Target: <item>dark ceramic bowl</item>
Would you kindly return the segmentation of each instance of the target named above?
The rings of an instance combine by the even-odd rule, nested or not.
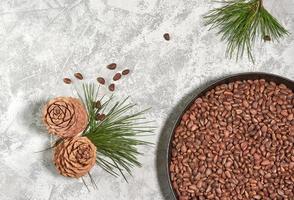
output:
[[[168,181],[168,184],[173,194],[174,199],[178,199],[178,196],[175,190],[173,189],[171,180],[170,175],[169,167],[171,159],[172,139],[173,141],[175,128],[179,125],[182,117],[185,113],[190,107],[197,98],[203,96],[207,92],[219,85],[224,84],[225,84],[236,81],[249,80],[264,79],[267,81],[272,81],[278,84],[284,84],[293,91],[294,91],[294,81],[291,80],[277,75],[265,73],[251,72],[253,73],[242,73],[228,76],[218,80],[214,82],[198,92],[186,106],[178,117],[173,127],[171,134],[170,134],[168,146],[166,154],[166,165]]]

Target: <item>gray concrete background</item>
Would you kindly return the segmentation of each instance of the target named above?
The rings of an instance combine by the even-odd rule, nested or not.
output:
[[[205,0],[59,0],[1,0],[0,5],[0,137],[0,200],[63,200],[94,199],[109,200],[113,199],[126,200],[156,200],[169,199],[163,172],[164,159],[156,156],[162,154],[170,126],[184,103],[190,98],[189,94],[201,85],[222,76],[239,72],[258,71],[275,73],[294,80],[294,39],[293,34],[278,43],[266,43],[257,44],[255,55],[257,63],[253,64],[245,59],[237,62],[223,58],[225,44],[220,42],[214,31],[208,32],[204,26],[201,16],[217,4]],[[156,133],[149,140],[157,144],[161,140],[159,146],[140,148],[145,155],[139,158],[144,167],[134,169],[133,177],[129,177],[129,183],[125,183],[124,178],[114,178],[97,167],[92,170],[92,174],[98,186],[98,190],[88,192],[81,180],[67,179],[56,174],[51,159],[51,152],[33,153],[47,147],[51,140],[42,126],[39,114],[40,106],[49,98],[61,95],[74,95],[81,82],[76,81],[73,86],[63,85],[62,78],[80,70],[84,75],[86,82],[95,82],[95,78],[100,74],[110,78],[113,74],[104,68],[110,62],[117,62],[119,69],[130,68],[133,74],[119,83],[116,94],[117,98],[130,95],[132,102],[138,103],[140,108],[153,107],[146,117],[156,120]],[[294,34],[294,0],[265,0],[266,7],[287,27],[290,32]],[[172,36],[169,42],[165,41],[162,36],[167,31]],[[90,185],[90,179],[85,179]]]

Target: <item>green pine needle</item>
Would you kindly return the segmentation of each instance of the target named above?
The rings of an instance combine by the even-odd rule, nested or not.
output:
[[[96,108],[94,103],[98,100],[98,89],[92,84],[88,85],[83,85],[84,97],[79,96],[83,101],[88,111],[89,119],[89,123],[87,128],[83,133],[83,135],[89,138],[97,148],[97,154],[96,163],[103,169],[110,174],[116,176],[120,174],[126,179],[125,174],[126,172],[131,175],[131,169],[136,166],[141,166],[140,162],[138,161],[137,156],[141,154],[137,149],[137,146],[142,145],[150,145],[151,143],[138,139],[138,136],[149,135],[153,132],[154,127],[150,126],[150,122],[145,120],[143,115],[147,110],[131,114],[128,113],[136,106],[133,104],[127,103],[128,98],[124,99],[123,101],[114,103],[112,96],[102,104],[100,108]],[[106,115],[104,121],[96,121],[96,117],[98,113]],[[101,103],[103,99],[99,99]]]
[[[209,29],[218,28],[219,30],[217,34],[221,35],[221,39],[227,42],[226,56],[228,56],[231,58],[236,54],[236,60],[242,57],[246,53],[250,60],[254,61],[254,57],[252,53],[252,48],[256,40],[257,39],[274,40],[278,40],[286,35],[290,34],[263,6],[262,0],[233,0],[231,1],[224,1],[225,5],[222,7],[211,10],[205,17],[205,25],[212,27]]]

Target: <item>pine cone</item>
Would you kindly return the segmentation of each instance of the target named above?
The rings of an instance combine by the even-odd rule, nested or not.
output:
[[[56,168],[61,175],[68,177],[78,178],[87,174],[94,165],[96,161],[96,148],[94,144],[86,137],[80,137],[79,136],[72,138],[67,138],[65,139],[55,147],[54,161]]]
[[[84,130],[87,126],[88,122],[88,118],[86,110],[82,103],[79,99],[70,97],[58,97],[49,101],[45,106],[43,112],[43,120],[46,125],[49,132],[50,133],[57,135],[63,138],[71,137],[75,136]]]

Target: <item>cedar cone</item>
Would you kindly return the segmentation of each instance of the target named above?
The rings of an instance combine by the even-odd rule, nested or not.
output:
[[[58,97],[49,101],[45,106],[43,112],[43,120],[46,125],[49,132],[50,133],[57,135],[63,138],[72,137],[76,136],[86,128],[88,123],[88,118],[86,110],[82,103],[79,99],[70,97]]]
[[[94,165],[96,161],[96,148],[94,144],[86,137],[77,136],[72,138],[67,138],[65,139],[55,147],[54,158],[54,163],[56,168],[61,175],[68,177],[78,178],[87,174]]]

